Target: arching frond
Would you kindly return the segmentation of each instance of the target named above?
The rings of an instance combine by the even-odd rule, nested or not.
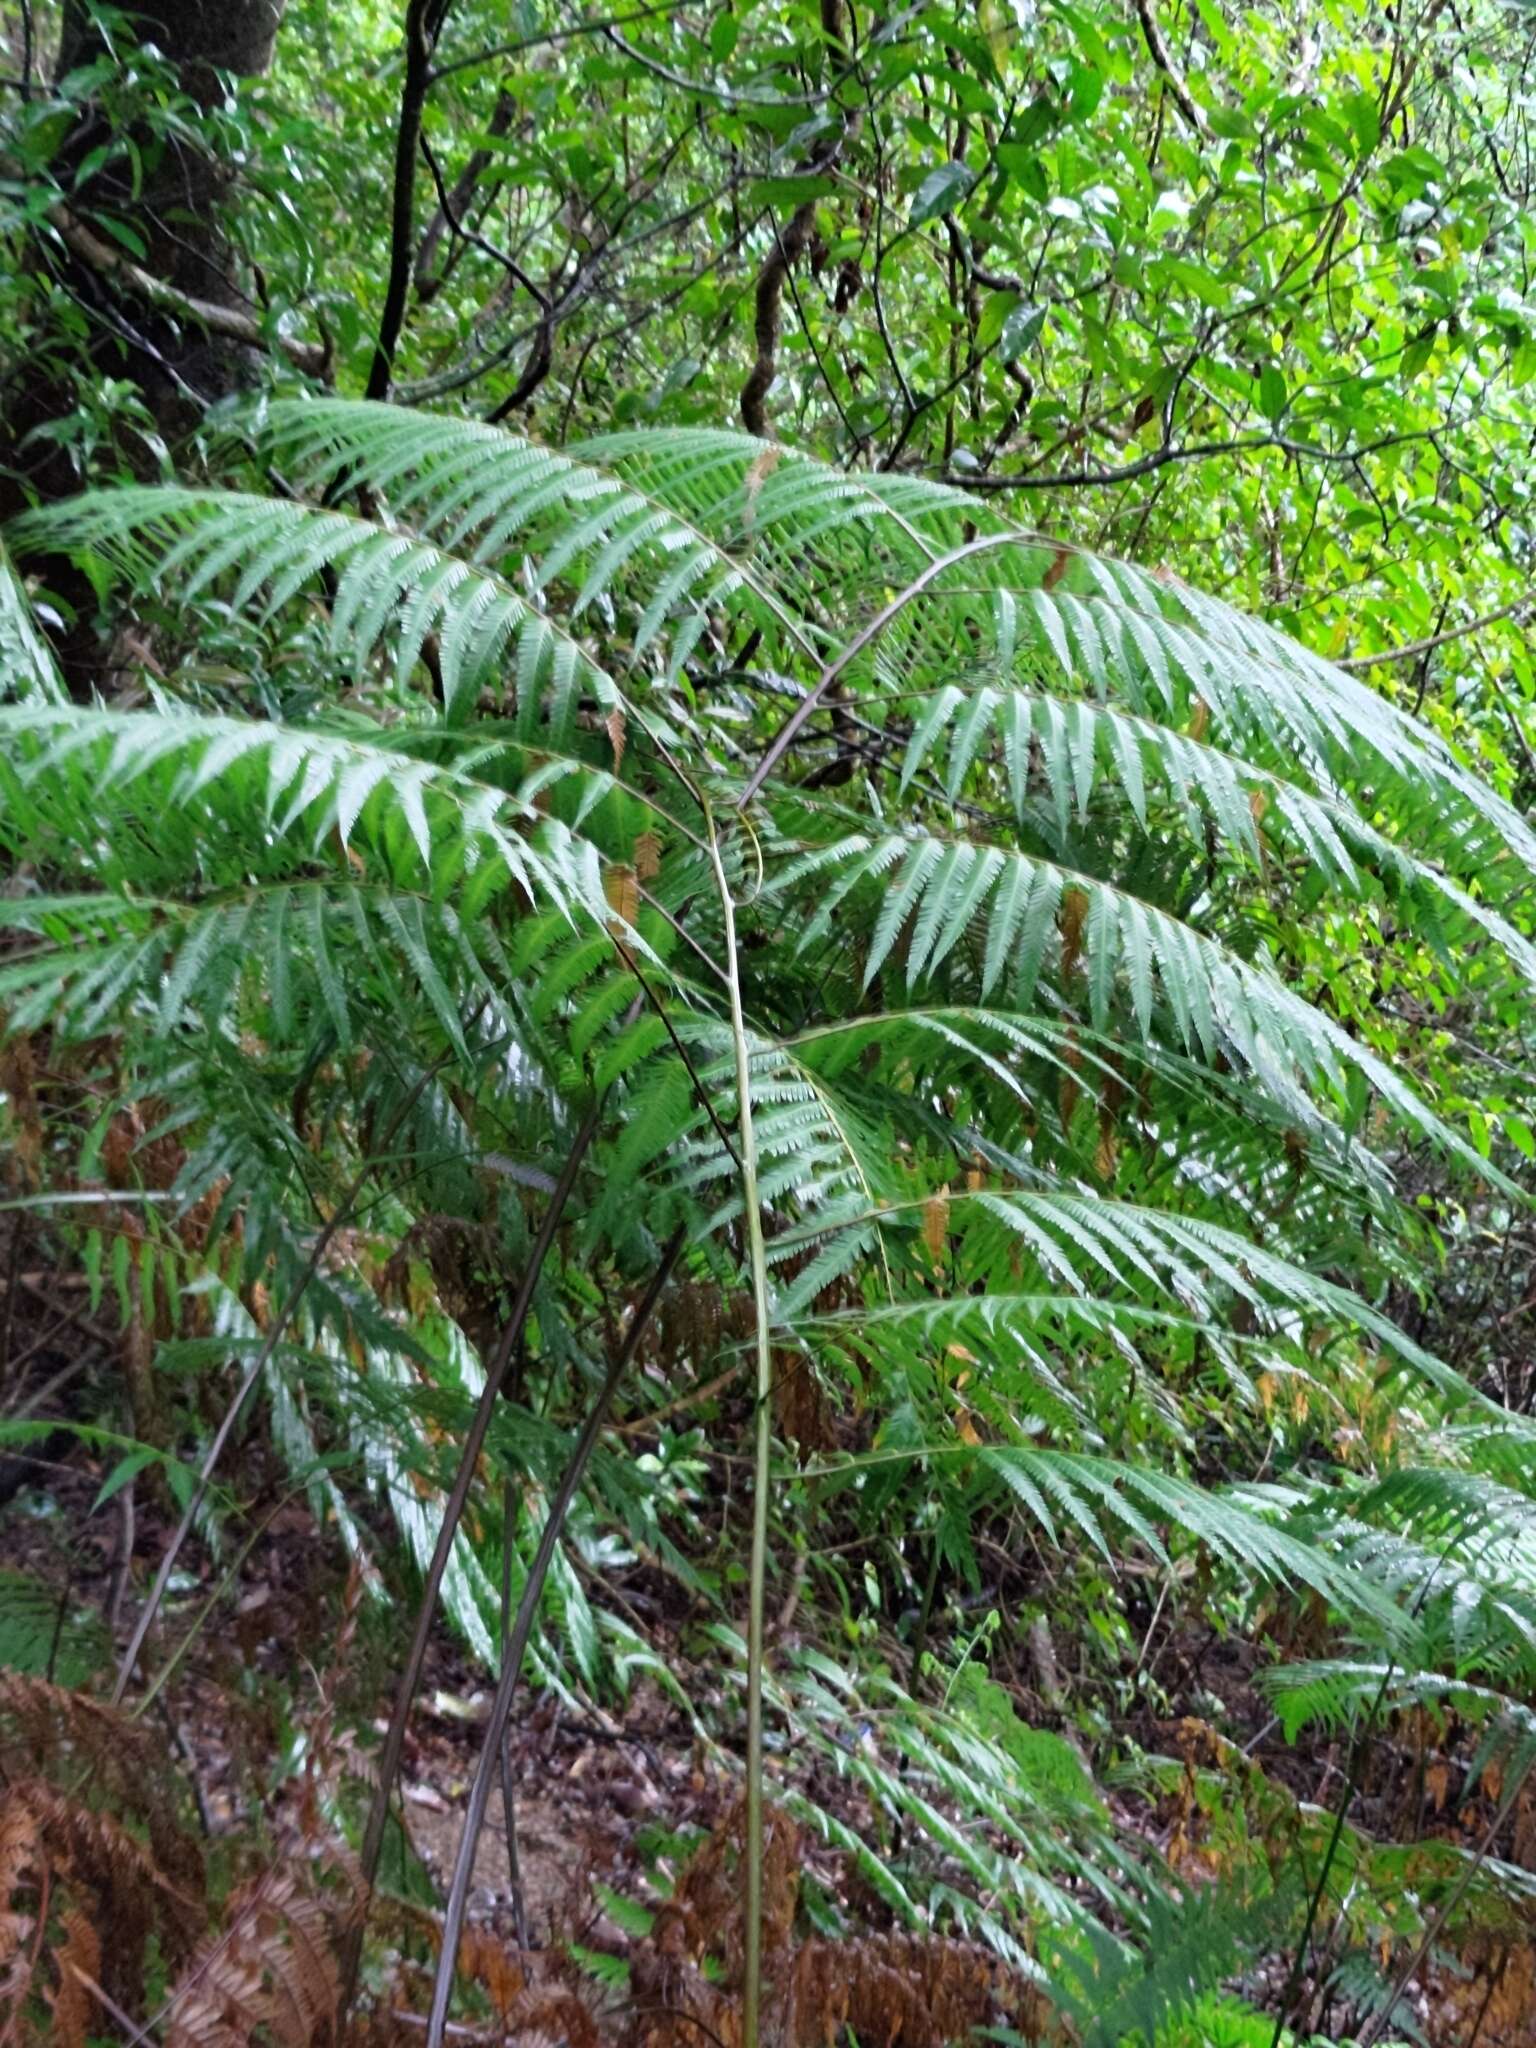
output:
[[[50,649],[34,619],[25,591],[4,543],[0,541],[0,699],[64,701],[66,694]]]

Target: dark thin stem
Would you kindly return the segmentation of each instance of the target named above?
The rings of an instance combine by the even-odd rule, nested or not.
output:
[[[380,1758],[379,1775],[359,1860],[365,1898],[372,1890],[381,1851],[409,1713],[419,1681],[439,1597],[459,1525],[502,1387],[531,1308],[537,1282],[584,1158],[597,1129],[601,1104],[592,1107],[576,1136],[548,1204],[501,1341],[486,1374],[485,1384],[465,1442],[425,1581],[411,1641]],[[363,1929],[361,1918],[344,1957],[342,2021],[355,1991]]]
[[[1168,50],[1150,0],[1136,0],[1136,10],[1149,53],[1163,77],[1167,89],[1188,126],[1199,136],[1207,134],[1207,124],[1204,114],[1192,97]]]
[[[1463,624],[1434,632],[1427,636],[1392,649],[1342,658],[1337,665],[1349,670],[1361,670],[1409,661],[1447,644],[1480,632],[1493,624],[1510,619],[1522,623],[1533,608],[1532,599],[1525,597],[1481,615]]]
[[[413,222],[416,163],[425,101],[431,82],[431,57],[434,31],[447,8],[434,8],[433,0],[409,0],[405,23],[405,69],[396,142],[391,218],[391,246],[385,302],[365,395],[370,400],[382,400],[389,392],[394,358],[407,306],[413,256]]]
[[[74,1564],[72,1557],[67,1568],[57,1605],[44,1676],[50,1685],[54,1683],[57,1658],[68,1616],[70,1596],[73,1590]]]
[[[1357,1786],[1360,1766],[1363,1760],[1366,1733],[1378,1713],[1395,1665],[1388,1664],[1369,1714],[1356,1732],[1352,1743],[1347,1772],[1317,1881],[1310,1895],[1306,1914],[1284,1990],[1278,2007],[1271,2048],[1280,2048],[1285,2033],[1287,2016],[1293,2007],[1305,1968],[1313,1931],[1336,1853],[1346,1824],[1346,1816]]]
[[[534,331],[528,355],[514,387],[485,417],[488,424],[498,424],[528,403],[545,381],[553,366],[553,345],[559,309],[546,304]]]
[[[632,62],[666,82],[696,97],[704,96],[732,107],[754,107],[791,108],[821,106],[832,96],[833,86],[816,93],[788,95],[754,94],[719,85],[700,76],[689,77],[625,42],[615,28],[605,31],[605,39]]]
[[[479,249],[507,271],[509,276],[543,307],[548,308],[547,295],[512,256],[499,248],[484,235],[469,226],[461,215],[454,210],[454,196],[448,191],[435,155],[423,133],[420,139],[421,152],[431,174],[438,197],[439,212],[453,236]]]
[[[509,1891],[515,1931],[520,1948],[526,1952],[530,1946],[525,1896],[522,1883],[517,1840],[515,1801],[509,1744],[505,1741],[497,1745],[508,1863]],[[509,1475],[503,1485],[503,1559],[501,1581],[500,1656],[504,1667],[508,1657],[512,1630],[511,1578],[512,1534],[516,1502],[514,1485]]]
[[[177,1647],[156,1675],[128,1717],[138,1721],[159,1697],[190,1651],[215,1608],[228,1590],[234,1586],[247,1559],[290,1503],[307,1490],[310,1481],[307,1476],[289,1488],[279,1499],[262,1521],[254,1527],[199,1611]]]
[[[680,1224],[667,1242],[644,1298],[636,1308],[564,1470],[541,1533],[539,1545],[525,1581],[470,1793],[447,1903],[427,2034],[427,2048],[442,2048],[458,1950],[472,1877],[476,1845],[504,1746],[513,1697],[544,1584],[568,1511],[619,1385],[631,1363],[644,1330],[686,1242],[686,1227]]]
[[[624,963],[634,975],[644,995],[662,1024],[674,1049],[688,1073],[696,1098],[704,1110],[730,1159],[739,1172],[740,1161],[732,1138],[720,1119],[691,1055],[682,1041],[661,1001],[646,979],[636,959],[621,944],[617,949]]]

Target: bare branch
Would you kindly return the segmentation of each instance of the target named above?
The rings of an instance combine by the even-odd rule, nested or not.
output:
[[[1166,444],[1118,468],[1084,469],[1073,471],[1029,471],[998,476],[982,476],[961,472],[945,473],[942,481],[973,493],[1062,488],[1111,487],[1151,474],[1169,465],[1233,455],[1278,450],[1302,460],[1332,465],[1355,463],[1386,448],[1434,438],[1430,429],[1386,435],[1359,448],[1329,449],[1274,433],[1176,446]]]
[[[47,220],[73,254],[98,274],[163,310],[198,323],[207,330],[256,349],[280,352],[307,374],[326,375],[331,365],[331,347],[271,333],[244,312],[187,294],[132,261],[126,254],[101,239],[62,204],[50,208]]]
[[[1536,612],[1536,600],[1525,598],[1510,603],[1458,626],[1446,629],[1393,649],[1347,657],[1336,664],[1346,669],[1362,670],[1409,661],[1454,641],[1470,636],[1504,620],[1522,619]]]
[[[1154,63],[1163,75],[1167,90],[1186,121],[1197,134],[1204,135],[1207,131],[1206,117],[1189,93],[1187,85],[1172,59],[1153,10],[1152,0],[1136,0],[1136,9],[1146,45]]]
[[[671,14],[675,11],[674,0],[655,0],[655,4],[644,6],[628,13],[541,32],[511,42],[500,44],[434,68],[430,77],[432,84],[463,70],[493,63],[533,48],[558,44],[592,35],[599,36],[660,14]]]
[[[481,177],[494,159],[492,148],[476,148],[448,194],[423,136],[422,145],[438,189],[438,205],[423,235],[415,262],[414,279],[417,295],[425,304],[436,292],[444,279],[434,269],[436,254],[445,230],[451,230],[456,237],[466,236],[463,222]],[[510,127],[518,104],[513,95],[504,90],[499,94],[485,133],[494,140],[504,136]]]

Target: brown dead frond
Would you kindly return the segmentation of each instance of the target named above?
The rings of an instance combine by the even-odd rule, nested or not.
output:
[[[489,1356],[506,1314],[506,1256],[494,1230],[483,1223],[436,1212],[417,1218],[374,1280],[381,1299],[421,1312],[434,1304],[457,1322],[482,1356]]]
[[[330,2038],[339,2000],[339,1944],[359,1913],[363,1893],[353,1857],[314,1827],[294,1830],[291,1853],[257,1881],[235,1891],[218,1928],[211,1930],[200,1857],[177,1822],[167,1769],[148,1731],[98,1702],[11,1672],[0,1679],[0,2030],[11,2043],[83,2048],[106,2023],[143,2016],[163,2026],[166,2048],[240,2048],[258,2038],[268,2048],[318,2048]],[[152,1957],[178,1975],[162,2015],[144,2014]]]
[[[714,1284],[685,1280],[668,1289],[642,1343],[643,1355],[670,1375],[680,1363],[702,1373],[710,1367],[724,1346],[741,1340],[752,1331],[751,1297],[740,1291],[727,1291]]]
[[[1536,1951],[1527,1941],[1510,1941],[1494,1936],[1474,1936],[1455,1958],[1429,1967],[1424,1980],[1428,2001],[1426,2036],[1431,2048],[1468,2048],[1475,2040],[1476,2048],[1526,2048],[1536,2034]]]
[[[93,1919],[77,1909],[63,1916],[63,1937],[52,1957],[57,1980],[46,1993],[51,2019],[51,2036],[56,2048],[86,2048],[93,2021],[98,2020],[98,2001],[91,1986],[100,1978],[102,1969],[101,1936]]]
[[[471,1925],[465,1928],[460,1939],[456,1970],[462,1983],[478,1986],[484,1990],[499,2021],[503,2022],[527,1989],[527,1976],[520,1959],[486,1927]]]
[[[40,1846],[37,1818],[25,1802],[8,1797],[0,1814],[0,2017],[7,2016],[26,1995],[31,1981],[34,1957],[32,1947],[36,1916],[16,1907],[17,1896],[38,1874]]]
[[[666,1962],[697,1965],[710,1955],[722,1959],[734,1974],[742,1959],[740,1861],[745,1809],[740,1801],[700,1846],[681,1873],[671,1897],[657,1910],[647,1945]],[[763,1902],[764,1949],[771,1954],[786,1945],[793,1923],[802,1853],[799,1831],[787,1815],[774,1808],[767,1816],[764,1841]]]
[[[458,1988],[470,1996],[463,2019],[454,2023],[454,2038],[485,2044],[485,2048],[599,2048],[601,2036],[577,1965],[555,1945],[534,1953],[510,1947],[488,1926],[470,1925],[463,1930],[455,1963]],[[352,2016],[346,2048],[421,2048],[425,2008],[430,1999],[435,1971],[398,1956],[388,1990],[370,2009]],[[411,1912],[411,1932],[428,1934],[435,1948],[440,1940],[440,1924],[433,1916]],[[390,1929],[386,1945],[400,1930]]]
[[[516,2000],[503,2018],[504,2041],[514,2048],[599,2048],[596,2022],[584,2002],[571,1991],[557,1987],[530,1987]]]
[[[5,1178],[9,1187],[26,1188],[36,1184],[46,1144],[37,1088],[38,1062],[35,1035],[8,1035],[0,1049],[0,1087],[8,1101],[10,1132]]]
[[[1004,2021],[1027,2039],[1043,2039],[1050,2019],[1043,1997],[1007,1970],[988,1949],[960,1940],[898,1932],[865,1936],[846,1941],[808,1940],[795,1953],[785,2039],[803,2048],[829,2048],[845,2028],[854,2039],[891,2048],[942,2048],[990,2022]]]
[[[831,1411],[819,1379],[808,1356],[782,1346],[774,1351],[773,1405],[776,1425],[780,1434],[796,1444],[802,1462],[815,1453],[835,1448],[836,1440]]]
[[[316,1857],[306,1849],[231,1895],[222,1931],[206,1937],[173,1986],[166,2005],[166,2048],[245,2048],[257,2039],[280,2048],[316,2048],[332,2038],[341,1990],[339,1959],[343,1936],[353,1924],[360,1895],[353,1885],[328,1886],[324,1876],[346,1866],[347,1858]]]
[[[12,1779],[6,1786],[0,1842],[0,2010],[20,2017],[20,2037],[26,2040],[25,2018],[46,2009],[53,2020],[39,2038],[84,2041],[94,2004],[93,1984],[97,1979],[116,2004],[132,2010],[142,1997],[150,1938],[172,1964],[188,1951],[205,1918],[200,1902],[177,1889],[160,1870],[148,1848],[117,1819],[40,1780]]]
[[[180,1816],[184,1799],[178,1779],[151,1731],[122,1712],[88,1696],[16,1671],[0,1672],[0,1781],[23,1777],[48,1782],[91,1805],[103,1804],[143,1826],[155,1864],[166,1879],[190,1896],[200,1896],[204,1884],[201,1850]]]
[[[763,1877],[764,2038],[776,2048],[829,2048],[843,2037],[884,2048],[941,2048],[989,2022],[1006,2024],[1032,2041],[1049,2039],[1049,2015],[1034,1988],[980,1945],[929,1935],[887,1931],[836,1941],[815,1937],[795,1941],[794,1923],[804,1842],[789,1816],[775,1811],[768,1816]],[[739,1806],[699,1849],[630,1959],[634,2005],[625,2048],[696,2048],[711,2035],[721,2048],[739,2048],[741,2037],[741,1812]]]

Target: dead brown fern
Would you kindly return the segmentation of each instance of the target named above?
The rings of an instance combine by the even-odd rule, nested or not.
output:
[[[989,2023],[1005,2023],[1028,2040],[1051,2039],[1049,2014],[1038,1992],[985,1948],[958,1940],[906,1932],[870,1933],[836,1941],[816,1937],[795,1941],[794,1926],[804,1843],[789,1816],[775,1811],[767,1824],[763,1881],[765,2004],[762,2033],[775,2048],[830,2048],[840,2038],[853,2038],[870,2048],[940,2048]],[[631,1958],[632,2013],[624,2048],[697,2048],[711,2037],[722,2048],[738,2048],[742,2038],[740,1983],[742,1956],[739,1862],[742,1825],[739,1807],[700,1846]]]
[[[85,1913],[75,1909],[63,1916],[62,1937],[52,1956],[56,1979],[45,1995],[51,2018],[50,2036],[55,2048],[86,2048],[99,2008],[93,1987],[102,1974],[102,1944],[96,1923]]]
[[[416,1219],[374,1281],[380,1299],[417,1310],[429,1304],[421,1298],[414,1268],[423,1266],[429,1275],[436,1306],[458,1323],[481,1356],[490,1356],[507,1311],[504,1259],[495,1232],[486,1225],[452,1215],[433,1213]]]
[[[44,1781],[89,1804],[106,1806],[141,1826],[147,1835],[154,1862],[165,1878],[190,1896],[201,1896],[204,1878],[200,1847],[183,1820],[185,1801],[181,1784],[151,1729],[100,1701],[34,1677],[13,1671],[0,1673],[0,1784],[19,1777]]]
[[[0,2018],[5,2020],[4,2034],[10,2031],[10,2017],[29,1991],[34,1957],[29,1945],[35,1930],[35,1915],[16,1910],[16,1899],[32,1876],[39,1857],[39,1832],[36,1817],[25,1803],[8,1798],[0,1815]]]
[[[257,2041],[275,2048],[319,2048],[334,2037],[341,1994],[341,1947],[364,1910],[365,1890],[355,1858],[328,1828],[325,1803],[350,1763],[350,1746],[338,1735],[336,1698],[358,1625],[364,1588],[363,1568],[353,1560],[328,1669],[319,1679],[316,1704],[300,1721],[306,1736],[306,1767],[282,1803],[288,1820],[282,1852],[261,1875],[235,1890],[226,1903],[222,1927],[208,1933],[177,1979],[161,2013],[166,2048],[242,2048]]]
[[[337,1731],[337,1697],[359,1621],[365,1583],[362,1567],[353,1561],[327,1671],[318,1678],[316,1704],[299,1720],[305,1735],[305,1770],[286,1790],[276,1812],[285,1819],[282,1850],[263,1873],[233,1891],[226,1903],[221,1925],[208,1931],[172,1987],[158,2019],[167,2048],[240,2048],[257,2041],[275,2048],[317,2048],[334,2036],[341,1991],[341,1947],[363,1911],[365,1892],[356,1860],[331,1831],[326,1810],[340,1780],[355,1764],[349,1741]]]
[[[774,1354],[773,1407],[778,1431],[795,1444],[802,1464],[813,1454],[834,1448],[837,1441],[830,1408],[809,1357],[780,1346]]]
[[[0,2035],[9,2048],[84,2048],[108,2014],[113,2025],[143,2016],[151,1956],[177,1974],[161,2010],[143,2017],[168,2048],[320,2048],[333,2036],[340,1989],[340,1943],[360,1912],[362,1890],[354,1859],[326,1830],[315,1770],[335,1771],[334,1708],[326,1692],[312,1721],[320,1760],[285,1807],[292,1815],[283,1851],[263,1874],[233,1891],[217,1924],[211,1924],[200,1852],[181,1823],[176,1778],[150,1731],[99,1701],[9,1672],[0,1676]],[[343,1651],[355,1625],[360,1588],[352,1585],[339,1641]]]
[[[466,1997],[465,2018],[455,2022],[451,2038],[495,2048],[599,2048],[602,2035],[578,1966],[558,1942],[536,1952],[511,1947],[488,1926],[470,1925],[462,1933],[457,1956],[457,1983]],[[424,1937],[431,1952],[440,1947],[441,1923],[437,1918],[398,1900],[384,1900],[383,1922],[371,1915],[374,1932],[384,1934],[384,1950],[396,1952],[395,1966],[381,1993],[349,2022],[346,2048],[421,2048],[425,2001],[430,2000],[433,1970],[399,1952],[412,1936]]]
[[[598,2048],[599,2039],[596,2022],[584,2002],[569,1990],[555,1985],[526,1988],[501,2018],[504,2040],[521,2048]]]
[[[339,2005],[341,1943],[355,1922],[362,1895],[350,1857],[334,1846],[299,1840],[284,1859],[230,1896],[222,1930],[207,1936],[172,1987],[162,2014],[166,2048],[244,2048],[258,2040],[276,2048],[316,2048],[332,2039]]]
[[[7,2040],[84,2041],[98,1983],[117,2007],[134,2011],[143,1999],[151,1939],[162,1957],[174,1964],[191,1946],[206,1917],[200,1900],[183,1893],[162,1873],[147,1846],[110,1813],[95,1810],[42,1780],[13,1779],[5,1787],[0,1840],[0,2001]]]

